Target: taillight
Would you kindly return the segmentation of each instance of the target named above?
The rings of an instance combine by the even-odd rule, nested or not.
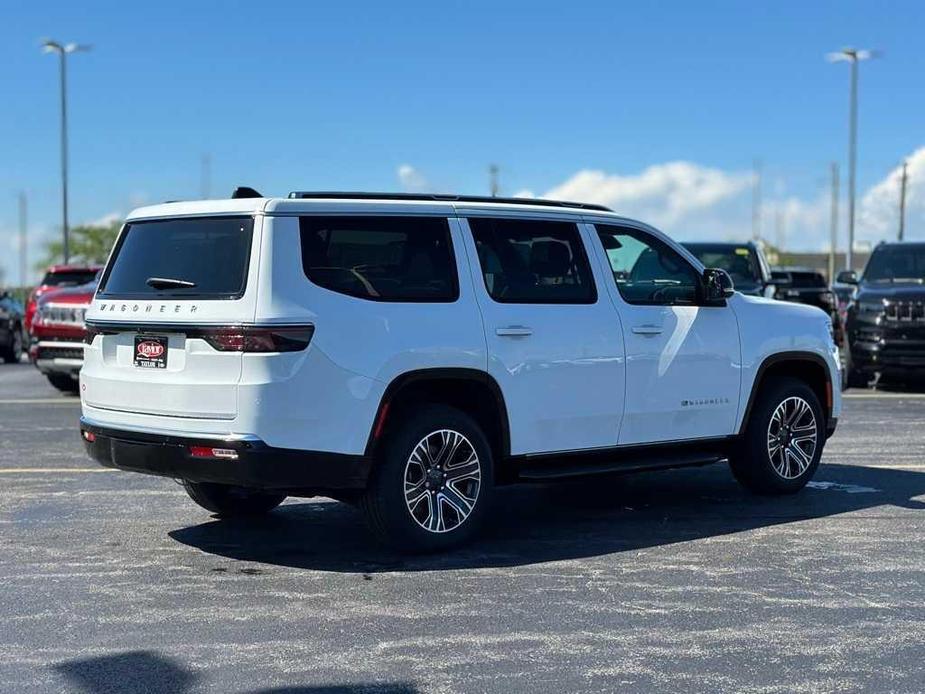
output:
[[[197,458],[216,458],[234,460],[238,459],[239,456],[236,450],[225,448],[218,448],[206,446],[189,446],[188,449],[191,456]]]
[[[306,349],[313,336],[314,326],[310,325],[296,326],[264,327],[247,327],[241,326],[203,329],[200,336],[216,350],[253,353],[296,352]]]

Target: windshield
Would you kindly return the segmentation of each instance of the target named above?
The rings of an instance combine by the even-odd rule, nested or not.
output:
[[[921,283],[925,282],[925,246],[892,246],[876,249],[870,259],[864,273],[863,280],[867,282],[908,282]]]
[[[96,270],[90,269],[72,270],[52,272],[46,273],[41,284],[45,286],[65,287],[82,285],[87,283],[93,281],[96,275]]]
[[[239,298],[243,293],[246,283],[253,228],[253,217],[171,219],[130,223],[122,234],[100,287],[99,295],[109,297],[133,297],[155,299],[162,297],[230,299]]]
[[[725,270],[732,278],[735,284],[740,285],[756,284],[761,282],[762,278],[757,257],[751,248],[745,245],[725,244],[703,244],[694,243],[683,245],[696,256],[705,267]]]

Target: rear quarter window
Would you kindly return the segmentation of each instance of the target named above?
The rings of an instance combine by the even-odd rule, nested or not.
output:
[[[217,217],[159,220],[129,223],[121,234],[109,266],[101,282],[98,296],[112,298],[179,298],[236,299],[242,296],[246,287],[254,220],[250,217]],[[176,286],[153,280],[178,280]]]
[[[346,295],[374,301],[409,302],[452,302],[458,298],[457,275],[447,218],[432,217],[334,217],[300,216],[300,234],[303,270],[309,280],[320,287]]]

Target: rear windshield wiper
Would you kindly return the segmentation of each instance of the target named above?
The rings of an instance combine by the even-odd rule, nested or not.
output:
[[[146,280],[146,284],[151,287],[157,289],[180,288],[191,288],[196,287],[196,283],[190,281],[179,279],[169,278],[151,277]]]

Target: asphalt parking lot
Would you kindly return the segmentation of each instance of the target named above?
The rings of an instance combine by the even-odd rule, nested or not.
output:
[[[793,498],[753,498],[738,487],[725,466],[502,490],[486,537],[462,551],[438,557],[401,558],[374,545],[352,507],[327,500],[291,500],[264,520],[245,522],[216,521],[192,503],[174,481],[104,470],[85,457],[75,426],[80,404],[49,387],[30,365],[0,366],[0,691],[9,692],[518,692],[616,691],[917,692],[925,688],[925,396],[917,393],[851,392],[812,486]]]

